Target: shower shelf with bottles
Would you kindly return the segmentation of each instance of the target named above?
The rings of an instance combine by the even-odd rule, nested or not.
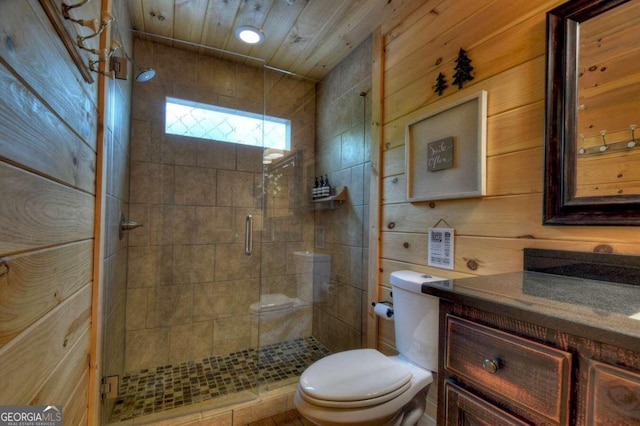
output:
[[[327,197],[320,198],[312,200],[313,204],[329,205],[329,208],[332,208],[334,204],[332,203],[337,202],[341,203],[347,200],[347,186],[341,186],[334,189],[334,194]]]

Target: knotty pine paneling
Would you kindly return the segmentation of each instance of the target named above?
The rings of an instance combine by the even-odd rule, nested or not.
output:
[[[542,98],[532,103],[503,112],[499,112],[489,116],[487,120],[487,156],[491,156],[531,148],[540,147],[544,137],[544,102]],[[405,131],[406,123],[425,114],[421,108],[417,113],[413,113],[406,117],[402,117],[386,124],[384,128],[386,150],[405,145]],[[437,106],[443,106],[451,100],[441,101]],[[451,101],[462,96],[452,95]],[[429,110],[437,109],[435,103]],[[528,102],[526,99],[521,102]]]
[[[340,18],[345,16],[346,9],[350,6],[348,2],[336,0],[330,0],[321,3],[309,2],[305,8],[298,17],[295,24],[291,29],[287,37],[288,42],[279,46],[278,49],[270,62],[278,63],[282,65],[282,69],[286,69],[290,70],[302,64],[306,56],[310,56],[315,49],[319,48],[318,43],[322,35],[334,30],[336,25],[340,22]],[[313,35],[313,38],[306,38],[305,35]]]
[[[0,26],[3,31],[3,41],[11,40],[0,44],[0,60],[10,69],[24,80],[50,107],[52,111],[56,114],[87,143],[95,150],[95,136],[97,119],[94,99],[96,86],[85,84],[67,52],[37,0],[0,2]]]
[[[3,89],[3,95],[0,99],[0,115],[3,120],[3,131],[0,135],[0,158],[4,158],[14,163],[39,172],[66,184],[77,187],[88,193],[95,193],[95,152],[79,137],[73,132],[26,87],[0,63],[0,85]]]
[[[521,151],[514,152],[487,158],[487,196],[508,195],[535,193],[542,193],[543,160],[544,156],[543,147],[538,147]]]
[[[405,173],[400,175],[397,175],[386,177],[382,179],[382,189],[381,200],[383,204],[397,203],[406,201],[406,177]]]
[[[522,10],[521,6],[516,1],[507,6],[499,2],[487,2],[455,1],[456,5],[437,17],[442,26],[454,20],[459,23],[439,34],[434,27],[435,37],[427,41],[419,37],[411,39],[400,37],[395,41],[402,46],[401,52],[389,51],[389,68],[385,84],[391,94],[427,75],[433,75],[433,82],[441,70],[451,85],[453,72],[446,71],[453,68],[460,47],[464,47],[473,60],[477,79],[486,79],[507,68],[515,66],[545,53],[545,15],[532,12],[515,15],[514,10]],[[418,48],[406,56],[401,56],[406,47],[416,43],[421,43]],[[475,38],[477,32],[485,34],[485,37]],[[400,63],[394,56],[397,52],[401,59]],[[549,4],[559,3],[557,0],[552,0]],[[449,14],[450,10],[455,10],[455,14]],[[472,27],[475,31],[464,31]],[[508,37],[503,36],[505,32],[509,32]],[[463,13],[457,8],[465,8]],[[458,27],[465,28],[461,32]]]
[[[390,94],[384,99],[385,124],[399,118],[404,117],[405,122],[423,115],[430,111],[446,105],[456,100],[483,90],[488,91],[487,108],[488,117],[544,99],[545,75],[545,55],[536,58],[484,80],[475,79],[465,85],[464,91],[458,91],[457,86],[444,93],[442,98],[431,90],[437,74],[426,76],[404,87],[398,91]],[[532,85],[524,85],[520,84],[523,78],[531,81]],[[454,66],[453,61],[447,69],[453,70]]]
[[[89,403],[87,390],[89,387],[89,370],[87,369],[75,388],[73,392],[64,406],[64,423],[73,425],[88,424],[95,424],[87,421],[88,416],[87,407]]]
[[[0,287],[2,291],[0,303],[0,348],[48,312],[63,302],[76,292],[91,282],[92,276],[92,241],[86,241],[10,257],[6,257],[2,259],[8,270],[6,274],[0,277]]]
[[[2,185],[3,201],[0,205],[0,216],[4,222],[11,225],[0,228],[0,256],[67,242],[93,238],[94,197],[46,179],[34,174],[0,162],[0,181]]]
[[[427,235],[419,233],[383,232],[381,234],[382,245],[380,249],[382,259],[388,259],[410,263],[421,265],[426,265],[427,253]]]
[[[443,2],[427,2],[413,23],[404,22],[386,32],[387,37],[384,78],[383,112],[381,222],[380,249],[381,280],[378,284],[378,296],[389,291],[388,274],[394,270],[412,269],[448,278],[492,274],[522,270],[522,248],[530,247],[584,251],[592,251],[603,245],[620,254],[640,254],[640,231],[634,227],[542,226],[542,195],[544,127],[545,47],[544,23],[546,11],[563,2],[541,0],[518,4],[504,0],[485,2],[468,2],[467,13],[454,14],[446,11],[452,7],[463,7],[465,2]],[[487,150],[487,197],[415,203],[405,203],[405,123],[481,90],[488,91]],[[436,224],[442,218],[455,229],[455,267],[453,271],[426,267],[428,229]],[[440,98],[431,90],[437,73],[441,71],[452,81],[455,54],[460,47],[467,49],[474,68],[474,80],[465,84],[464,88],[448,87]],[[379,325],[379,347],[391,351],[393,339],[392,329],[385,323]]]
[[[141,0],[144,20],[144,27],[146,31],[165,37],[173,37],[174,0]]]
[[[522,249],[527,248],[534,248],[589,252],[604,244],[600,241],[580,241],[545,239],[509,238],[494,238],[462,236],[456,238],[456,271],[485,275],[522,270]],[[640,243],[636,242],[626,243],[606,243],[614,252],[620,254],[634,254],[640,252]],[[467,264],[468,260],[474,260],[478,266],[476,270],[470,270]]]
[[[542,193],[543,155],[542,146],[535,148],[487,158],[487,196],[523,194],[530,193]],[[383,178],[382,204],[402,203],[406,202],[406,174],[400,174]]]
[[[78,384],[83,382],[83,377],[88,373],[89,343],[90,345],[88,329],[87,332],[79,338],[63,359],[57,369],[49,376],[30,402],[31,405],[63,405],[65,420],[67,420],[67,403],[70,395],[73,395],[74,391]]]
[[[381,175],[383,177],[391,176],[404,173],[405,171],[405,147],[403,143],[402,145],[391,149],[387,149],[383,148],[382,159],[383,167]]]
[[[28,404],[51,373],[56,370],[64,357],[68,354],[78,341],[86,336],[90,324],[91,286],[86,286],[70,298],[43,317],[15,339],[11,343],[0,348],[0,375],[3,379],[3,385],[0,389],[0,400],[16,404]]]
[[[96,191],[97,147],[97,84],[87,84],[82,78],[37,0],[0,2],[0,26],[3,32],[0,47],[0,163],[0,191],[4,199],[0,205],[0,218],[4,226],[0,232],[0,262],[7,267],[0,279],[0,374],[3,378],[0,400],[7,404],[60,404],[64,406],[65,424],[87,424],[89,360],[91,349],[90,319],[94,263],[94,228]],[[94,0],[82,13],[100,14],[101,1]]]
[[[563,250],[592,251],[603,243],[599,241],[577,241],[523,238],[500,238],[463,236],[455,235],[455,262],[453,271],[434,269],[433,274],[447,278],[451,277],[451,272],[482,275],[496,274],[522,270],[522,249],[527,248],[537,248]],[[403,268],[415,270],[417,267],[426,265],[427,247],[427,235],[415,233],[400,233],[382,232],[383,244],[381,248],[382,257],[386,260],[393,260],[417,265],[414,267]],[[637,253],[640,249],[640,243],[610,243],[609,245],[614,252],[623,254],[628,253]]]
[[[640,150],[623,150],[609,153],[606,155],[598,155],[586,157],[579,157],[577,163],[577,180],[581,185],[596,186],[599,184],[618,184],[622,188],[627,188],[629,183],[637,183],[640,179],[640,169],[637,164],[640,160]]]
[[[406,65],[408,73],[419,76],[424,73],[417,69],[412,72],[412,60],[421,56],[431,58],[436,52],[425,53],[426,47],[444,35],[451,27],[454,21],[461,22],[479,11],[486,6],[485,2],[481,2],[470,0],[443,0],[426,2],[414,13],[421,18],[410,21],[410,25],[400,25],[389,30],[385,45],[385,68],[390,71],[397,67],[402,68]],[[396,76],[391,72],[387,72],[385,76],[385,88],[392,92],[403,86],[392,83]],[[422,64],[433,64],[438,56],[433,59],[425,60]],[[425,34],[424,28],[429,28],[429,33]]]
[[[584,134],[586,138],[590,138],[594,141],[586,145],[599,145],[600,130],[604,130],[609,133],[622,131],[627,133],[627,140],[630,139],[629,124],[636,124],[637,118],[637,111],[640,106],[639,96],[640,92],[640,73],[636,73],[613,83],[599,85],[593,88],[581,89],[578,101],[582,107],[578,114],[578,124],[579,134]],[[627,63],[635,63],[636,59],[634,59]]]
[[[382,230],[396,232],[427,233],[429,228],[434,226],[441,218],[456,229],[456,235],[464,235],[511,238],[565,239],[569,240],[598,241],[605,243],[618,243],[639,240],[640,230],[634,227],[590,227],[568,226],[543,226],[541,218],[542,204],[542,194],[533,193],[504,196],[434,201],[432,209],[429,202],[393,204],[384,205],[382,211]],[[391,230],[388,226],[392,221],[395,225]]]
[[[455,229],[455,267],[454,271],[432,268],[433,274],[451,278],[453,274],[482,275],[522,270],[522,248],[531,247],[592,252],[597,246],[606,245],[615,253],[640,255],[640,232],[636,227],[542,226],[542,195],[544,127],[545,47],[545,12],[563,1],[536,0],[525,4],[499,0],[487,2],[468,2],[468,13],[454,14],[450,8],[463,7],[466,2],[430,1],[416,12],[420,16],[410,23],[406,20],[387,30],[383,106],[381,229],[380,263],[382,272],[377,294],[388,290],[388,275],[392,270],[407,269],[426,271],[427,231],[442,218]],[[489,197],[414,203],[405,202],[405,164],[404,151],[406,123],[458,99],[481,91],[488,91],[487,151],[488,155],[487,177]],[[461,47],[467,50],[474,66],[474,80],[465,84],[464,88],[448,87],[440,98],[431,90],[437,73],[443,71],[450,85],[453,78],[455,53]],[[389,347],[390,336],[383,324],[379,339],[382,347]],[[622,164],[618,164],[629,178],[634,173]]]
[[[500,148],[504,144],[514,144],[515,149],[529,148],[543,145],[544,81],[544,56],[540,56],[531,61],[484,81],[472,81],[473,85],[464,90],[456,91],[443,99],[437,98],[431,104],[424,106],[415,105],[416,109],[403,115],[397,110],[404,107],[389,104],[405,96],[407,103],[411,101],[411,94],[402,89],[397,99],[393,95],[386,99],[384,110],[392,109],[395,113],[384,116],[389,120],[384,123],[384,150],[402,148],[402,162],[404,162],[405,123],[419,118],[432,111],[441,109],[450,103],[483,90],[488,91],[487,102],[487,152],[493,154],[511,152]],[[404,164],[399,164],[397,157],[400,152],[388,153],[385,150],[384,155],[395,155],[390,159],[385,159],[384,176],[404,172]],[[516,132],[521,131],[523,143],[509,142],[501,138],[491,137],[494,127],[494,120],[501,129],[510,124],[511,131],[504,136],[518,138]],[[524,77],[531,78],[536,82],[531,87],[519,85],[519,80]],[[539,105],[541,109],[532,115],[532,105]],[[415,96],[420,96],[421,89],[412,86]],[[500,122],[507,119],[507,124]]]
[[[368,37],[378,26],[386,12],[394,7],[388,1],[374,0],[366,0],[352,3],[348,9],[334,14],[339,18],[332,27],[328,26],[323,32],[329,36],[320,41],[302,61],[297,61],[300,65],[295,66],[297,74],[308,75],[323,75],[325,69],[333,69],[343,60],[343,56],[335,53],[350,51]],[[334,24],[333,19],[329,22]]]
[[[204,18],[210,1],[191,1],[187,2],[176,2],[173,13],[175,21],[173,32],[173,37],[179,40],[193,40],[199,38],[202,34],[205,20],[201,18]]]
[[[542,147],[544,138],[544,100],[538,100],[533,103],[518,107],[505,112],[494,115],[488,118],[487,123],[487,157],[528,149]]]

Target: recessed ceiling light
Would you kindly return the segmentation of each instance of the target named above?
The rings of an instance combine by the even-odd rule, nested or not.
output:
[[[235,30],[235,34],[236,38],[246,43],[251,44],[261,44],[264,40],[264,33],[259,29],[253,26],[244,25],[246,26],[240,26]]]

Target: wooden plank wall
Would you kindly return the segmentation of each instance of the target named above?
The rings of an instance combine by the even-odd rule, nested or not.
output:
[[[86,424],[89,371],[91,299],[92,291],[96,148],[96,86],[85,83],[37,0],[24,1],[0,2],[0,93],[0,213],[0,378],[0,404],[62,404],[65,424]],[[99,17],[100,1],[94,1],[89,8]]]
[[[542,200],[545,66],[545,13],[564,0],[533,0],[529,2],[514,2],[510,0],[427,0],[409,18],[382,26],[385,50],[384,67],[381,220],[380,266],[382,270],[377,296],[383,299],[388,296],[390,271],[407,268],[447,277],[483,275],[522,270],[522,248],[529,247],[584,251],[600,250],[603,245],[620,254],[640,254],[640,231],[635,227],[542,226]],[[407,122],[456,100],[481,91],[488,91],[487,178],[487,195],[482,198],[413,203],[405,202],[404,130]],[[455,228],[455,269],[451,271],[426,266],[427,233],[441,218]],[[472,60],[475,78],[460,90],[456,86],[447,88],[440,98],[432,89],[438,73],[442,71],[451,86],[457,53],[463,47]],[[380,321],[378,343],[382,350],[393,348],[392,323]]]

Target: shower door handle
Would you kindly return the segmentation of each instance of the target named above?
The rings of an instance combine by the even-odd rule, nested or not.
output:
[[[247,215],[245,222],[245,246],[244,253],[251,256],[253,248],[253,219],[252,215]]]

